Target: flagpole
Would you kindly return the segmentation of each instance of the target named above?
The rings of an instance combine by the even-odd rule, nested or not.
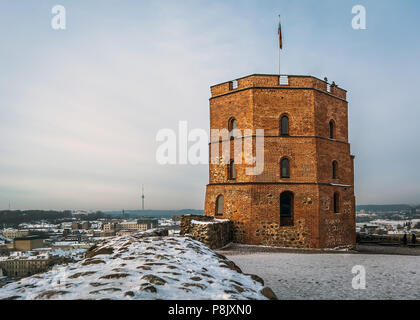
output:
[[[278,65],[279,71],[279,80],[280,82],[281,68],[281,49],[280,38],[280,34],[279,36],[279,62],[278,60],[279,66]],[[280,14],[279,17],[279,29],[280,31],[278,32],[281,32],[281,23]]]
[[[281,74],[281,62],[280,64],[281,58],[280,60],[281,54],[281,50],[279,47],[279,77]]]

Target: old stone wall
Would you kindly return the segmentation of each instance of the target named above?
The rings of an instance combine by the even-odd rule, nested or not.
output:
[[[387,243],[402,244],[403,242],[403,234],[387,235],[375,235],[359,233],[357,235],[357,242],[360,243]],[[407,243],[411,243],[411,235],[407,233]]]
[[[321,247],[327,248],[331,248],[347,246],[354,246],[356,241],[355,224],[355,201],[353,187],[348,188],[339,186],[320,186],[320,213],[319,218],[320,240]],[[339,213],[334,213],[333,206],[333,198],[335,192],[338,192],[340,196],[339,209]]]
[[[184,215],[181,221],[181,229],[180,234],[184,236],[188,236],[203,243],[207,246],[212,249],[216,249],[221,248],[232,242],[232,222],[228,220],[218,220],[213,217],[193,215]]]
[[[214,185],[208,186],[206,197],[206,215],[214,215],[214,209],[217,196],[223,193],[225,201],[223,218],[233,220],[233,240],[238,243],[287,247],[319,248],[318,211],[318,189],[316,185],[298,184],[294,185],[268,184],[263,183],[256,185]],[[280,194],[284,191],[291,191],[295,195],[294,204],[294,225],[288,227],[280,226]]]

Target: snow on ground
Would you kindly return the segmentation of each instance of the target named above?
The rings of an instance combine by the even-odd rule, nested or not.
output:
[[[230,261],[212,251],[198,241],[182,237],[145,237],[140,234],[125,236],[108,239],[97,247],[89,250],[84,260],[66,265],[56,266],[50,271],[22,279],[17,282],[7,285],[0,289],[0,299],[121,299],[267,299],[260,292],[263,288],[262,284],[249,275],[242,274],[235,270],[236,266]]]
[[[76,261],[82,260],[84,255],[87,250],[78,248],[79,249],[68,250],[56,249],[49,251],[49,254],[53,256],[64,257],[71,258],[75,260]]]
[[[0,242],[1,242],[0,244],[5,244],[3,243],[10,242],[8,243],[12,242],[12,240],[5,237],[1,234],[0,235]]]
[[[370,221],[370,224],[375,225],[392,225],[394,226],[403,225],[408,222],[409,222],[415,225],[416,224],[420,222],[420,219],[416,219],[398,220],[389,220],[381,219],[378,219]]]
[[[230,220],[226,219],[216,219],[209,221],[205,221],[191,220],[191,223],[194,224],[204,225],[220,223],[221,222],[227,222]]]
[[[310,300],[327,299],[339,300],[344,299],[370,300],[381,299],[420,299],[420,256],[361,254],[323,254],[267,253],[258,253],[240,254],[223,252],[228,258],[236,263],[244,272],[257,274],[264,279],[266,285],[270,287],[280,300],[312,299]],[[356,265],[361,265],[365,267],[366,273],[366,290],[355,290],[352,286],[352,279],[356,275],[352,273],[352,268]]]

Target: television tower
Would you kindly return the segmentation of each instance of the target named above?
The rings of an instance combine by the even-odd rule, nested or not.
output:
[[[142,193],[141,197],[142,201],[142,211],[144,211],[144,197],[145,199],[144,194],[144,185],[142,185]]]

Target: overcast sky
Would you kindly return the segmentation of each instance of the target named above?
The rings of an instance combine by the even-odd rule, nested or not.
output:
[[[208,99],[210,95],[208,86],[254,73],[277,73],[277,15],[281,13],[285,48],[282,53],[282,73],[312,75],[320,78],[327,77],[349,91],[349,134],[352,154],[356,155],[355,166],[356,199],[358,204],[420,203],[420,132],[419,128],[420,4],[417,0],[393,1],[280,0],[274,1],[198,1],[90,1],[74,0],[46,1],[1,0],[0,8],[0,209],[7,209],[10,200],[12,209],[94,209],[107,210],[136,209],[140,207],[140,185],[145,184],[146,209],[203,208],[208,172],[207,166],[175,165],[159,166],[155,159],[157,131],[162,128],[177,129],[178,121],[186,120],[191,128],[209,128]],[[67,30],[51,29],[51,9],[56,3],[66,7]],[[367,30],[353,30],[351,8],[357,4],[365,5],[367,12]]]

